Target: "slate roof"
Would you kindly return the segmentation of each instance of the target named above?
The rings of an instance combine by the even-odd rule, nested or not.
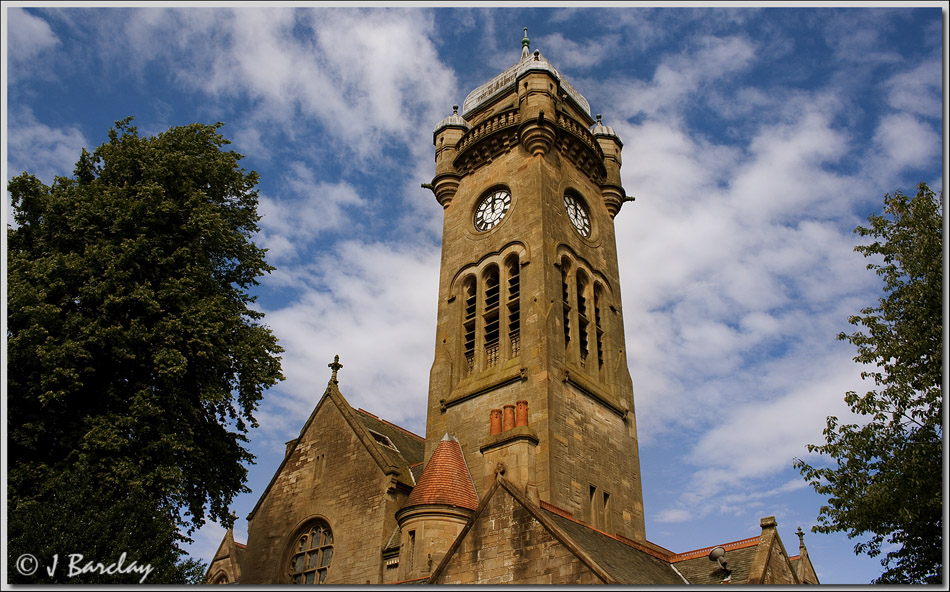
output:
[[[357,414],[364,426],[370,430],[386,437],[393,445],[397,454],[401,457],[402,461],[394,464],[398,466],[413,465],[423,461],[425,442],[424,438],[410,432],[363,409],[357,409]],[[381,452],[391,457],[393,449],[377,439]]]
[[[479,502],[474,483],[457,440],[446,435],[438,445],[426,465],[418,482],[410,494],[404,507],[427,504],[445,504],[475,510],[478,506]]]
[[[675,555],[671,559],[671,563],[691,584],[702,585],[719,585],[725,581],[738,584],[747,582],[755,555],[760,537],[756,536],[738,541],[709,547]],[[717,546],[722,546],[726,551],[723,559],[731,573],[728,573],[721,569],[717,562],[708,560],[709,553]]]
[[[632,545],[547,508],[542,508],[566,534],[620,584],[629,585],[683,585],[687,583],[670,567],[670,563]]]

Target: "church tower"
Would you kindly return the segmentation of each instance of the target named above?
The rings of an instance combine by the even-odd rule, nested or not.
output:
[[[620,181],[621,141],[612,129],[591,117],[589,104],[537,50],[531,52],[526,29],[519,62],[472,92],[434,131],[436,173],[429,187],[444,210],[444,219],[435,357],[430,376],[425,459],[431,458],[445,433],[457,438],[479,496],[486,491],[499,471],[530,499],[553,504],[601,531],[645,541],[643,509],[632,383],[627,367],[614,219],[627,197]]]

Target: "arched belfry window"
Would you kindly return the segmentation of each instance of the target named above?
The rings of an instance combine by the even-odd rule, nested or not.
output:
[[[561,261],[562,283],[562,299],[563,321],[564,345],[566,349],[570,347],[571,339],[571,314],[570,291],[570,276],[571,264],[569,258],[563,257]]]
[[[576,300],[578,324],[577,332],[579,344],[580,358],[580,364],[583,369],[587,364],[587,359],[590,353],[590,321],[589,317],[590,309],[590,301],[588,293],[590,282],[586,273],[582,270],[578,270],[576,277],[576,287],[577,291]]]
[[[513,254],[506,259],[505,264],[507,283],[507,308],[508,334],[512,357],[519,355],[520,349],[520,264],[518,254]]]
[[[323,584],[326,580],[333,553],[333,539],[332,532],[328,524],[322,520],[315,520],[302,530],[293,542],[294,546],[290,557],[289,568],[290,581],[295,584]]]
[[[565,360],[569,363],[575,364],[593,378],[608,382],[611,378],[611,371],[608,367],[610,320],[607,315],[610,311],[610,293],[609,286],[601,275],[589,267],[585,261],[576,258],[569,253],[562,253],[559,262],[562,284],[562,305]]]
[[[522,288],[522,266],[526,264],[525,251],[517,244],[484,258],[479,264],[471,266],[461,272],[457,291],[461,321],[461,348],[459,362],[463,366],[458,379],[463,379],[495,367],[504,367],[504,362],[520,356],[522,337],[522,320],[520,307]]]
[[[466,366],[466,370],[470,371],[474,368],[475,356],[476,315],[477,295],[476,281],[474,276],[469,276],[463,281],[462,288],[463,318],[463,349]]]
[[[604,365],[605,331],[604,332],[605,320],[603,310],[605,298],[603,285],[598,281],[594,288],[594,310],[596,337],[596,344],[598,363],[598,370],[603,371]]]
[[[496,265],[491,265],[486,270],[483,276],[485,310],[483,315],[485,359],[486,367],[494,366],[498,361],[500,332],[500,293],[499,270]]]

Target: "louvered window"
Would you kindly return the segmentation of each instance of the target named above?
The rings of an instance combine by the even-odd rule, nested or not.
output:
[[[508,333],[512,357],[519,355],[520,351],[520,268],[519,259],[517,255],[510,256],[506,262],[507,280],[508,288],[507,293]]]
[[[490,266],[484,276],[485,303],[484,320],[484,341],[486,366],[494,366],[498,361],[498,356],[500,328],[500,293],[499,274],[497,266]]]

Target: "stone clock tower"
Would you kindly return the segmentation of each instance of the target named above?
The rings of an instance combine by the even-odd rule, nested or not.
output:
[[[591,117],[589,104],[538,51],[531,52],[526,30],[520,62],[469,94],[462,107],[440,123],[434,130],[436,175],[429,186],[444,209],[436,352],[430,378],[425,458],[430,458],[445,434],[457,438],[480,496],[499,471],[530,498],[562,508],[602,531],[644,542],[644,522],[632,381],[627,368],[615,233],[613,219],[627,198],[620,179],[621,141],[612,129]]]
[[[435,358],[431,371],[425,439],[349,403],[341,390],[338,358],[328,365],[333,372],[322,395],[247,519],[247,544],[236,542],[230,529],[210,562],[205,580],[210,583],[273,584],[308,583],[372,585],[406,584],[663,585],[742,583],[819,583],[799,531],[799,555],[789,556],[778,535],[774,516],[761,518],[762,535],[677,554],[646,539],[632,382],[627,366],[613,218],[628,199],[620,182],[620,138],[591,113],[587,102],[538,51],[531,52],[526,30],[519,62],[473,92],[434,131],[436,173],[429,187],[445,210]]]

